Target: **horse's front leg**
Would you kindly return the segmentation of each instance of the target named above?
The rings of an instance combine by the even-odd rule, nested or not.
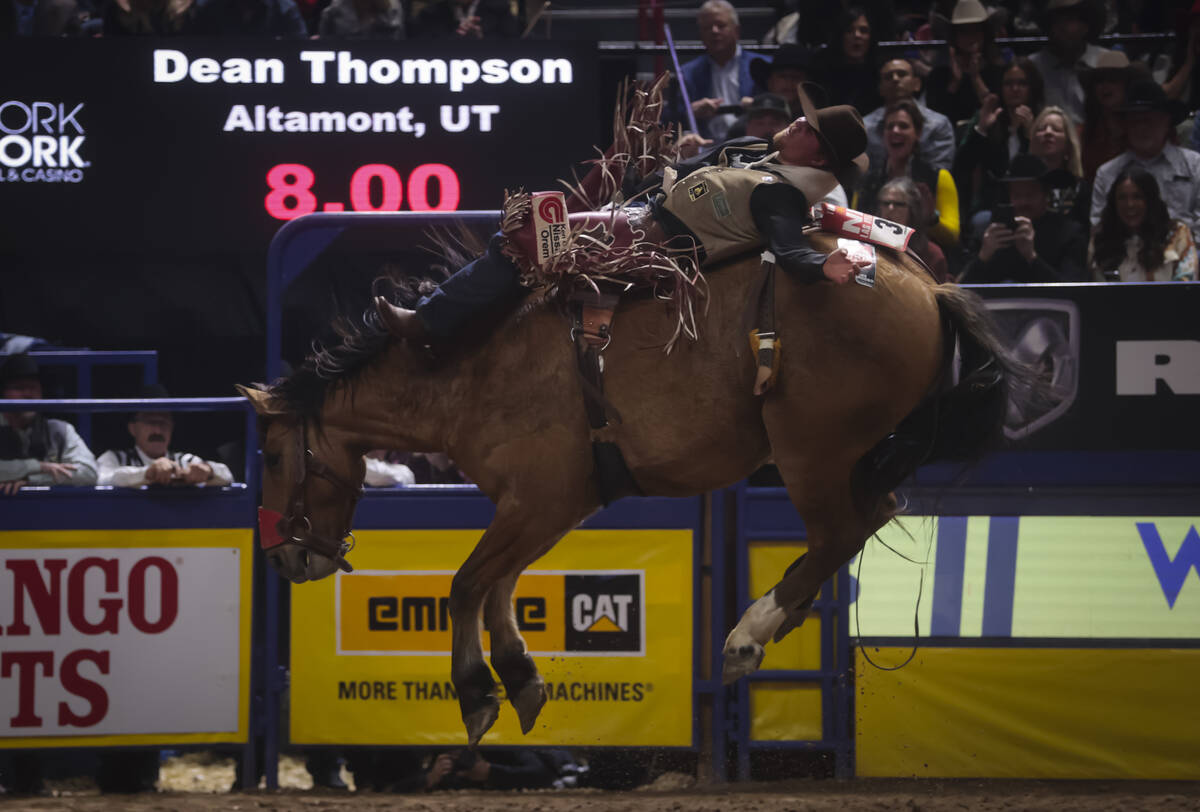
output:
[[[491,665],[504,684],[506,695],[517,712],[523,733],[529,733],[547,699],[544,681],[539,673],[532,657],[528,654],[525,642],[520,634],[513,607],[512,598],[519,574],[514,574],[498,582],[487,595],[484,608],[485,625],[491,635]]]
[[[509,689],[525,730],[531,727],[541,706],[541,679],[527,654],[512,614],[511,595],[518,574],[531,562],[543,554],[586,514],[586,510],[564,498],[555,513],[541,504],[542,513],[535,515],[499,506],[492,523],[452,581],[450,603],[453,637],[451,678],[459,697],[461,712],[471,746],[475,746],[496,720],[501,705],[495,690],[496,684],[484,659],[481,639],[480,610],[488,595],[494,591],[505,606],[500,612],[494,606],[490,613],[496,624],[493,631],[493,661]]]

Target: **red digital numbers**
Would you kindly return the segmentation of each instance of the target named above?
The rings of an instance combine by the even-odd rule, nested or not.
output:
[[[352,210],[362,212],[400,211],[407,192],[408,208],[413,211],[452,211],[457,209],[460,198],[460,184],[456,172],[448,165],[431,163],[417,166],[408,177],[407,189],[400,174],[394,167],[384,164],[366,164],[355,169],[349,184],[349,205]],[[316,180],[315,173],[304,164],[284,163],[272,167],[265,176],[269,191],[264,200],[265,210],[276,219],[289,220],[318,210],[319,203],[312,189]],[[343,202],[329,201],[319,207],[325,211],[343,211],[346,207]],[[431,185],[436,189],[437,205],[430,205]]]

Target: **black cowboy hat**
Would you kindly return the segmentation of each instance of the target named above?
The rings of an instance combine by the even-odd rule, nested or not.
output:
[[[801,109],[809,125],[816,133],[826,153],[832,160],[831,172],[838,175],[854,166],[861,174],[866,172],[868,164],[866,153],[867,139],[865,124],[857,109],[849,105],[839,105],[817,109],[809,97],[803,85],[798,88]]]
[[[1011,159],[1005,173],[1001,176],[992,176],[993,180],[1003,183],[1009,183],[1021,181],[1039,181],[1046,187],[1060,187],[1073,185],[1078,179],[1065,169],[1048,170],[1044,162],[1036,156],[1026,153],[1019,153]]]
[[[1086,21],[1089,27],[1089,39],[1095,38],[1103,31],[1104,17],[1104,11],[1100,3],[1095,0],[1049,0],[1038,20],[1039,27],[1045,32],[1049,32],[1053,19],[1063,13],[1069,13],[1076,14]]]
[[[798,45],[789,43],[781,45],[775,53],[772,59],[757,57],[751,60],[749,70],[754,82],[760,87],[765,88],[771,72],[777,68],[797,68],[806,71],[810,66],[812,57],[810,51]]]
[[[6,384],[10,381],[28,379],[40,379],[40,370],[34,358],[24,353],[9,356],[0,366],[0,384]]]
[[[763,93],[754,96],[752,102],[745,110],[748,117],[752,117],[758,114],[769,113],[777,114],[791,121],[791,111],[785,99],[781,96],[771,93]]]
[[[1168,98],[1163,88],[1154,79],[1143,79],[1131,82],[1127,89],[1125,102],[1116,112],[1123,114],[1153,112],[1157,111],[1167,113],[1170,117],[1172,125],[1177,125],[1187,117],[1188,113],[1186,106],[1181,102]]]
[[[137,396],[138,398],[147,400],[168,399],[171,397],[168,391],[164,385],[156,382],[142,386],[139,390]],[[139,414],[166,414],[170,410],[163,408],[157,409],[147,405],[135,412],[130,414],[130,420],[135,420]]]

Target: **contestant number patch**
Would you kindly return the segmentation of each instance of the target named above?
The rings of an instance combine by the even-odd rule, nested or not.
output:
[[[720,192],[713,195],[712,203],[713,210],[717,217],[724,218],[731,216],[731,210],[725,194]]]
[[[688,193],[691,200],[694,201],[707,194],[708,190],[707,182],[701,182],[689,188]]]

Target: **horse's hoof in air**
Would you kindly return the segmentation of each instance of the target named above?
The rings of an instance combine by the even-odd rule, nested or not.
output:
[[[499,701],[489,695],[487,704],[465,717],[464,722],[468,735],[469,747],[476,747],[482,738],[493,725],[499,716]]]
[[[527,683],[511,701],[518,714],[522,733],[527,734],[533,727],[548,698],[543,679],[540,677]]]
[[[734,646],[727,646],[724,651],[722,681],[724,685],[730,685],[742,677],[752,673],[758,669],[765,654],[764,647],[756,642],[752,642]]]

